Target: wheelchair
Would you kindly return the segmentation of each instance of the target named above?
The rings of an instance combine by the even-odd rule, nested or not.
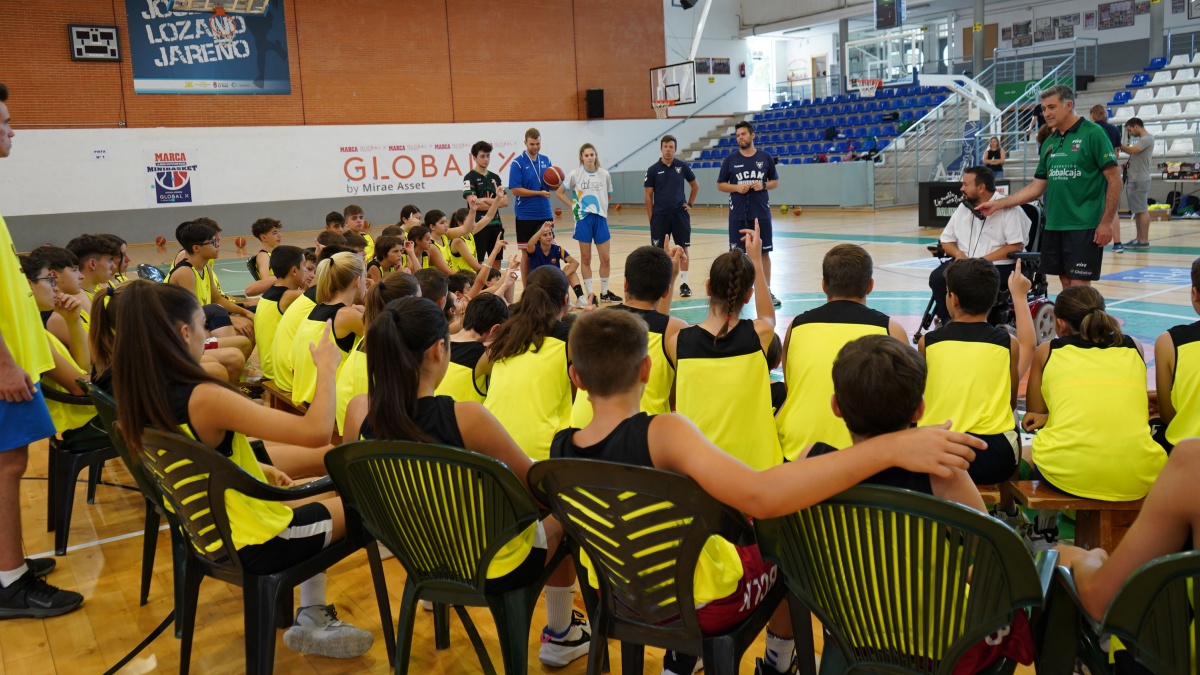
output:
[[[1040,254],[1039,250],[1044,229],[1044,215],[1040,208],[1032,203],[1020,206],[1031,220],[1029,241],[1024,252],[1010,253],[1008,258],[1021,261],[1022,271],[1033,283],[1026,300],[1033,319],[1035,343],[1039,345],[1056,337],[1054,303],[1048,297],[1048,279],[1040,269]],[[1002,278],[996,304],[989,312],[988,323],[1005,329],[1015,335],[1016,330],[1015,305],[1007,286],[1007,279]],[[935,323],[935,300],[932,295],[923,314],[920,326],[912,337],[915,345]],[[943,263],[952,259],[946,254],[940,242],[935,246],[927,246],[931,254]],[[983,216],[968,206],[978,219],[985,220]]]

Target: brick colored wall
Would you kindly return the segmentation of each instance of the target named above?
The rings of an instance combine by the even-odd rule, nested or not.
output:
[[[91,0],[54,0],[28,12],[28,6],[0,2],[0,25],[5,27],[0,45],[0,80],[11,88],[15,127],[126,126],[134,127],[426,123],[585,119],[584,91],[589,88],[605,89],[607,119],[651,117],[648,101],[648,68],[661,65],[665,50],[662,3],[643,0],[528,0],[493,3],[483,11],[467,0],[362,0],[351,3],[310,0],[273,0],[285,4],[292,94],[284,96],[137,95],[133,89],[124,0],[102,3]],[[118,63],[77,62],[70,59],[66,26],[75,23],[119,26],[124,60]]]

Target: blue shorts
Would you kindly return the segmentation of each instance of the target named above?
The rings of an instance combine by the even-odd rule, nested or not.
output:
[[[606,218],[594,213],[586,213],[582,219],[576,222],[573,237],[577,241],[584,243],[592,243],[601,244],[609,242],[611,237]]]
[[[35,384],[36,393],[30,401],[10,403],[0,399],[0,452],[21,448],[33,443],[55,435],[55,429],[45,402],[40,384]]]

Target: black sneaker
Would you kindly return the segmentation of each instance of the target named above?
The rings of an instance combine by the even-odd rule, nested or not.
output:
[[[772,303],[775,308],[782,308],[782,302],[771,292],[771,297]]]
[[[41,579],[47,576],[56,568],[56,560],[50,557],[34,559],[26,558],[25,562],[31,572],[32,571],[35,578]]]
[[[687,283],[682,283],[680,287],[680,297],[692,297],[692,291]]]
[[[0,619],[21,618],[30,618],[41,619],[65,614],[74,610],[82,604],[83,596],[76,592],[61,590],[35,577],[33,571],[29,570],[16,582],[7,588],[0,588]]]
[[[617,295],[610,290],[610,291],[601,294],[600,299],[601,301],[611,303],[623,303],[623,298]]]

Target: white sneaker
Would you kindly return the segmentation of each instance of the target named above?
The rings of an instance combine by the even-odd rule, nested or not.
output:
[[[395,557],[391,550],[386,547],[382,542],[377,542],[378,550],[380,555],[380,559],[384,560]]]
[[[434,608],[434,604],[430,601],[426,600],[419,600],[419,605],[423,610],[427,611],[432,612]]]
[[[323,606],[317,605],[299,609],[293,626],[286,630],[283,636],[284,644],[294,651],[304,654],[316,654],[333,658],[356,658],[366,653],[372,645],[374,637],[372,633],[355,627],[337,619],[336,611],[332,605]]]
[[[584,309],[587,305],[587,300],[586,296],[581,296],[576,300],[575,307],[578,309]]]
[[[539,659],[543,664],[553,667],[564,667],[574,660],[587,655],[589,651],[591,637],[590,626],[583,614],[577,611],[573,611],[571,624],[565,632],[560,635],[551,634],[547,627],[543,629],[541,636],[542,643],[539,652]]]

